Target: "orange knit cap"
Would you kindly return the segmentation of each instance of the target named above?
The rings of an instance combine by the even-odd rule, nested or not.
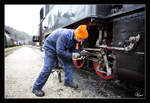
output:
[[[84,39],[88,37],[87,25],[80,25],[79,27],[75,29],[75,33],[74,31],[76,37],[79,39]]]

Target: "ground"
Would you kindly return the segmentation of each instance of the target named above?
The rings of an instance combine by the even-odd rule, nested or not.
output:
[[[84,78],[80,77],[81,81],[79,80],[75,80],[77,79],[76,77],[80,75],[78,74],[74,74],[75,77],[74,80],[75,81],[79,83],[79,88],[76,90],[73,89],[69,87],[65,87],[63,77],[64,79],[64,72],[61,73],[62,81],[63,82],[59,83],[56,72],[53,72],[50,76],[48,80],[43,88],[43,91],[45,91],[45,96],[43,97],[37,97],[31,92],[32,90],[33,84],[35,81],[41,70],[43,65],[44,53],[45,52],[40,52],[40,50],[39,49],[35,49],[35,47],[29,46],[25,46],[15,51],[11,54],[6,57],[5,58],[5,98],[93,98],[91,97],[98,98],[104,98],[104,96],[100,95],[96,95],[94,94],[92,89],[95,89],[89,86],[87,89],[84,84]]]
[[[69,87],[65,87],[64,84],[64,72],[61,73],[62,81],[63,82],[59,83],[58,77],[56,72],[51,73],[46,83],[43,88],[44,93],[45,91],[45,96],[43,97],[39,97],[35,96],[32,92],[32,87],[42,68],[44,63],[44,52],[41,52],[39,48],[34,46],[23,46],[16,49],[10,52],[12,53],[5,51],[4,80],[5,78],[4,87],[4,98],[32,98],[49,98],[47,99],[54,98],[98,98],[102,99],[103,98],[107,99],[113,98],[117,99],[124,98],[132,98],[131,94],[130,96],[130,91],[132,94],[134,93],[127,89],[122,89],[120,85],[118,87],[118,82],[117,80],[113,81],[114,80],[108,81],[104,80],[97,76],[96,73],[92,73],[86,72],[80,69],[73,69],[74,73],[74,79],[73,77],[74,82],[78,84],[79,88],[75,90]]]

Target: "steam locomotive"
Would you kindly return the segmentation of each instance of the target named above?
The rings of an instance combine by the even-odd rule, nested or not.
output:
[[[77,44],[77,48],[84,52],[83,53],[82,58],[73,61],[76,68],[82,69],[86,69],[90,71],[93,71],[100,77],[107,80],[113,79],[117,79],[124,80],[128,82],[131,82],[144,87],[145,83],[145,26],[145,4],[98,4],[96,5],[45,5],[40,11],[40,29],[39,27],[40,35],[40,39],[41,43],[49,34],[56,29],[61,28],[65,28],[74,29],[82,24],[86,24],[88,27],[89,36],[87,40],[79,44]]]

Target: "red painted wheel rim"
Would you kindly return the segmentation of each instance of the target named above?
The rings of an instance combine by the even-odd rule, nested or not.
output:
[[[111,74],[113,75],[108,76],[104,75],[104,73],[97,71],[96,70],[97,66],[101,65],[97,62],[93,62],[94,69],[97,75],[102,78],[106,80],[112,79],[114,77],[114,73]]]
[[[73,60],[74,66],[79,69],[82,68],[85,62],[85,60]],[[76,49],[79,50],[80,46],[80,44],[78,42],[76,45]]]
[[[74,66],[79,69],[82,68],[85,62],[85,60],[73,60]]]

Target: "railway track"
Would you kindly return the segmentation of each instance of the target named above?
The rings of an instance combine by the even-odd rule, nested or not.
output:
[[[86,79],[87,79],[87,84],[83,84],[86,85],[90,85],[94,87],[95,89],[96,94],[100,94],[106,97],[107,98],[119,99],[122,98],[144,98],[144,89],[140,87],[133,84],[130,84],[123,81],[113,79],[111,80],[106,80],[102,79],[97,75],[95,74],[97,73],[86,71],[88,70],[80,69],[75,69],[74,71],[82,77]],[[79,79],[78,77],[77,80]]]
[[[18,46],[14,47],[10,47],[5,49],[5,54],[4,52],[5,56],[6,57],[11,54],[16,50],[21,48],[23,46]]]

